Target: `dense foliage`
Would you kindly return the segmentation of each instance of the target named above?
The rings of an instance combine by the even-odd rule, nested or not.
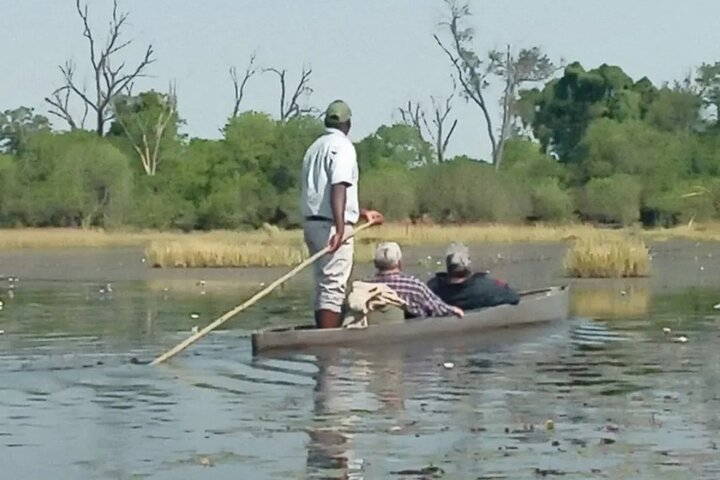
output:
[[[618,67],[605,65],[588,72],[576,62],[541,87],[520,92],[515,110],[516,132],[505,145],[499,170],[490,163],[462,156],[436,164],[434,148],[415,127],[404,124],[384,125],[356,144],[361,173],[360,192],[364,205],[382,210],[390,220],[427,219],[438,222],[563,222],[575,219],[625,225],[640,221],[648,225],[666,225],[720,216],[720,131],[718,126],[719,68],[702,66],[696,79],[656,88],[648,79],[633,80]],[[269,222],[283,227],[298,226],[299,172],[304,151],[324,129],[317,117],[305,116],[278,120],[265,113],[244,112],[229,120],[220,140],[189,139],[180,134],[182,119],[171,109],[172,123],[162,130],[153,128],[166,105],[165,97],[152,91],[118,102],[115,119],[104,136],[78,129],[67,132],[53,131],[47,118],[23,106],[0,114],[0,226],[127,226],[168,229],[253,228]],[[153,157],[152,169],[142,160]]]

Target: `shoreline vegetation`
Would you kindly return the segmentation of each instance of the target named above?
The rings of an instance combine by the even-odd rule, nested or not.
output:
[[[376,242],[388,240],[397,241],[403,246],[437,246],[441,248],[454,241],[461,241],[470,245],[520,243],[567,243],[571,246],[565,266],[570,274],[577,263],[583,270],[592,268],[582,264],[581,258],[594,258],[590,263],[612,264],[609,269],[623,271],[622,276],[641,276],[647,274],[647,250],[645,243],[673,240],[720,241],[720,222],[658,229],[644,229],[632,227],[614,229],[580,224],[559,225],[513,225],[491,224],[441,225],[418,225],[391,223],[365,231],[357,237],[356,254],[358,262],[370,261]],[[0,229],[0,248],[4,250],[14,249],[92,247],[136,247],[144,249],[147,261],[152,267],[167,268],[231,267],[262,267],[295,265],[307,257],[301,230],[284,230],[266,224],[260,229],[248,231],[219,230],[206,232],[179,232],[51,228]],[[633,249],[635,261],[623,257],[623,245]],[[575,263],[571,263],[570,254],[575,250]],[[596,276],[578,271],[576,276]],[[610,248],[604,255],[597,251]],[[602,277],[608,272],[599,272]]]

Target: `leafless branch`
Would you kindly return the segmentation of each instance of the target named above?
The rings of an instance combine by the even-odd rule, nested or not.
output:
[[[89,60],[93,74],[93,98],[86,94],[85,89],[81,89],[75,81],[75,69],[71,61],[60,67],[65,84],[60,88],[72,93],[84,103],[86,115],[90,109],[94,112],[96,119],[95,131],[100,137],[104,134],[105,126],[113,117],[113,109],[111,105],[113,99],[127,89],[128,85],[138,78],[144,77],[146,69],[155,62],[152,44],[148,46],[143,57],[134,68],[127,69],[127,63],[121,60],[116,67],[113,66],[115,57],[132,44],[133,40],[122,40],[122,31],[129,17],[129,13],[122,13],[118,11],[118,0],[113,0],[113,8],[106,41],[102,48],[98,47],[97,37],[90,25],[87,4],[83,5],[80,0],[76,0],[76,9],[83,25],[83,36],[87,39],[89,52]],[[47,102],[57,110],[59,109],[53,102]]]
[[[436,157],[437,163],[442,163],[446,160],[445,155],[451,138],[458,124],[458,120],[454,119],[448,131],[446,131],[446,123],[453,107],[452,103],[457,91],[457,85],[453,77],[453,89],[449,96],[443,98],[431,97],[432,109],[432,120],[428,123],[427,114],[419,102],[408,101],[407,106],[399,109],[402,120],[404,123],[413,127],[424,137],[426,136],[435,148]]]
[[[235,118],[239,113],[240,106],[244,96],[246,86],[251,77],[257,73],[257,69],[255,67],[256,54],[253,53],[251,56],[248,67],[247,67],[242,81],[239,81],[236,68],[234,66],[230,68],[230,73],[234,87],[234,103],[232,117]]]
[[[412,126],[422,133],[422,124],[424,120],[425,114],[419,102],[408,101],[406,107],[400,107],[399,110],[403,123]]]
[[[313,91],[309,84],[312,73],[312,68],[303,66],[301,76],[294,91],[288,101],[287,69],[280,70],[276,68],[267,68],[262,71],[277,74],[280,84],[280,120],[282,121],[308,114],[312,114],[316,112],[314,108],[301,105],[300,102],[302,97],[306,97],[311,95]]]
[[[51,106],[49,113],[60,118],[68,123],[71,129],[78,129],[77,125],[69,109],[70,88],[66,86],[57,89],[52,93],[50,97],[45,97],[45,101]]]
[[[492,63],[484,63],[473,50],[471,45],[474,39],[474,33],[472,29],[462,25],[463,20],[471,15],[468,3],[460,3],[455,0],[445,0],[450,12],[449,20],[440,24],[447,29],[451,37],[452,47],[447,47],[437,34],[433,35],[436,42],[446,55],[453,65],[466,100],[470,100],[480,108],[484,118],[488,137],[491,144],[494,164],[497,151],[497,142],[493,126],[493,122],[485,98],[484,91],[489,84],[487,78],[492,72]]]

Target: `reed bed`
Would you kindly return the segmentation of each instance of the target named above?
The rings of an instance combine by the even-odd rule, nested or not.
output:
[[[599,278],[642,277],[647,276],[650,266],[650,259],[649,250],[641,238],[624,235],[597,234],[575,240],[569,249],[564,261],[565,272],[571,277],[584,278]]]
[[[78,247],[109,247],[132,246],[144,247],[150,263],[161,267],[212,267],[285,266],[294,265],[308,255],[299,230],[283,230],[267,225],[259,229],[250,231],[172,232],[144,231],[114,231],[50,228],[0,229],[0,249]],[[357,239],[356,256],[359,262],[372,259],[372,249],[377,242],[390,240],[399,242],[403,246],[432,245],[446,245],[457,240],[468,244],[509,243],[540,243],[573,241],[576,251],[568,261],[576,262],[579,268],[588,268],[593,276],[595,269],[588,266],[592,263],[603,265],[609,262],[620,262],[619,253],[611,247],[601,247],[598,237],[607,238],[618,249],[627,237],[640,241],[665,241],[673,239],[685,239],[697,241],[720,241],[720,223],[705,224],[653,230],[628,229],[618,230],[598,228],[588,225],[502,225],[490,224],[440,225],[391,223],[362,232]],[[639,244],[633,254],[639,256],[639,260],[620,267],[617,263],[606,267],[611,273],[620,268],[620,275],[643,275],[647,265],[643,267],[642,248]]]
[[[235,242],[229,243],[213,241],[199,241],[194,239],[179,241],[153,241],[146,250],[146,256],[153,267],[195,268],[200,267],[244,267],[249,266],[268,267],[290,265],[300,263],[307,255],[306,249],[292,245],[267,245],[255,243],[243,243]]]

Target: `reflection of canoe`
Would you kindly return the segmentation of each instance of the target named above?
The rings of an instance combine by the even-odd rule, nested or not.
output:
[[[403,323],[394,323],[375,325],[361,329],[318,329],[311,325],[288,327],[280,327],[258,331],[252,333],[252,349],[254,354],[264,351],[278,349],[299,349],[316,346],[355,345],[399,342],[410,339],[463,333],[474,331],[513,327],[567,318],[569,307],[569,289],[565,286],[523,292],[519,305],[506,305],[466,312],[464,318],[448,317],[441,317],[413,320]]]

